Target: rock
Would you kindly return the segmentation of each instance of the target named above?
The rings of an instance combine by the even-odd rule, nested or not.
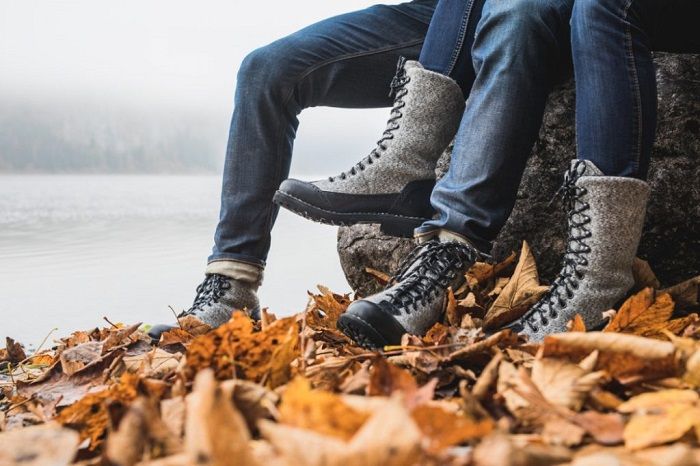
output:
[[[670,285],[699,274],[700,269],[700,55],[657,54],[656,58],[659,102],[659,121],[649,177],[652,194],[639,256],[649,261],[663,285]],[[560,258],[565,248],[565,218],[557,203],[547,206],[562,181],[563,173],[571,159],[575,158],[574,99],[573,83],[569,82],[551,94],[540,135],[522,180],[514,212],[495,243],[493,254],[498,259],[519,248],[522,240],[527,240],[536,256],[543,281],[551,280],[559,269]],[[338,250],[342,266],[350,285],[361,294],[369,294],[379,289],[377,281],[364,272],[367,266],[390,274],[413,245],[411,240],[382,236],[375,226],[359,225],[340,229],[338,235]],[[445,169],[446,163],[440,163],[438,170]]]

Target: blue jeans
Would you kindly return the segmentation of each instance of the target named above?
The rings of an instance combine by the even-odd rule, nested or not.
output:
[[[388,91],[399,57],[418,58],[437,0],[418,0],[394,6],[379,5],[319,22],[249,54],[242,63],[238,74],[234,108],[225,161],[219,223],[215,235],[215,245],[208,262],[232,260],[263,267],[270,247],[270,233],[279,209],[272,202],[272,197],[282,181],[288,177],[294,140],[298,125],[298,116],[303,109],[316,106],[355,108],[387,107],[392,104]]]
[[[576,107],[576,127],[578,158],[592,160],[606,175],[646,178],[655,134],[657,104],[655,72],[651,55],[651,51],[687,52],[700,53],[700,0],[576,0],[572,20],[572,44],[577,92]]]
[[[482,251],[487,252],[511,213],[526,163],[541,126],[546,100],[554,85],[570,75],[570,19],[574,0],[486,0],[480,12],[470,48],[462,49],[463,67],[471,63],[473,81],[466,108],[456,139],[448,172],[436,185],[430,200],[438,215],[417,229],[416,234],[422,234],[442,228],[466,236]],[[450,50],[439,45],[432,46],[428,37],[424,50]],[[434,60],[421,57],[430,65]]]

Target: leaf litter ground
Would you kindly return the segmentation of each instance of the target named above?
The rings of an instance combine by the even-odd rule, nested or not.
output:
[[[635,262],[636,290],[618,309],[607,312],[607,325],[600,331],[587,331],[579,315],[569,323],[569,332],[548,336],[542,344],[530,343],[500,327],[524,314],[548,289],[540,284],[534,259],[526,243],[521,252],[496,265],[478,263],[467,273],[467,286],[450,292],[444,319],[422,337],[405,335],[400,345],[372,353],[356,346],[336,329],[336,321],[352,300],[320,286],[304,313],[279,319],[265,310],[259,323],[236,311],[228,323],[213,330],[192,318],[180,318],[180,327],[165,334],[155,346],[138,325],[111,324],[107,328],[75,332],[49,349],[26,355],[23,346],[9,338],[0,353],[0,465],[39,465],[90,464],[162,466],[209,465],[518,465],[563,464],[586,465],[691,465],[700,463],[700,330],[699,306],[700,276],[663,291],[646,261]],[[389,279],[382,271],[367,270],[379,282]]]

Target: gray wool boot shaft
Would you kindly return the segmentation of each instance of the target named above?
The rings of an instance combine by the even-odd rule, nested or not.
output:
[[[435,72],[426,70],[416,61],[407,61],[404,66],[405,76],[399,72],[393,84],[396,89],[395,103],[383,137],[371,155],[348,171],[313,183],[324,191],[353,194],[384,194],[400,192],[409,182],[419,180],[434,180],[437,161],[456,134],[465,106],[462,90],[453,79]]]
[[[634,283],[632,267],[641,236],[650,189],[646,182],[633,178],[605,176],[591,161],[573,161],[562,188],[564,195],[568,218],[569,239],[561,270],[548,292],[527,314],[510,326],[514,331],[526,335],[533,341],[540,341],[549,334],[567,331],[567,323],[579,313],[590,331],[603,324],[603,314],[624,299]]]
[[[285,180],[275,195],[274,202],[292,211],[315,221],[337,225],[349,225],[357,223],[380,223],[384,232],[411,236],[414,228],[434,214],[429,200],[435,181],[435,172],[437,161],[457,132],[465,106],[465,100],[459,85],[449,77],[424,69],[418,62],[401,59],[390,88],[395,100],[386,129],[371,153],[347,171],[323,180],[308,182],[293,179]]]

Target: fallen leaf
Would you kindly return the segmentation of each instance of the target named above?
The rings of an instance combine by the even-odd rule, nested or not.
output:
[[[659,334],[657,326],[661,324],[667,323],[670,319],[674,309],[674,303],[671,297],[668,293],[661,293],[657,295],[652,288],[646,288],[628,299],[621,307],[614,317],[606,326],[603,330],[605,332],[616,332],[629,333],[644,336],[650,334]]]
[[[571,321],[569,322],[568,329],[569,332],[586,332],[586,328],[585,323],[581,315],[577,313]]]
[[[660,289],[660,283],[651,268],[648,262],[639,258],[634,258],[632,269],[634,280],[636,290],[641,290],[645,288]]]
[[[249,444],[251,438],[242,415],[236,410],[231,401],[231,393],[224,390],[218,386],[212,370],[204,370],[197,375],[193,391],[187,398],[187,413],[185,427],[185,451],[190,461],[194,464],[203,465],[224,466],[229,465],[234,458],[238,466],[257,466],[258,463],[254,457]]]
[[[78,434],[72,430],[61,427],[55,423],[38,426],[34,426],[8,432],[0,433],[0,463],[4,466],[61,466],[71,464],[78,450],[79,438]]]
[[[289,383],[282,397],[282,401],[279,408],[280,422],[290,426],[313,430],[321,434],[336,437],[343,440],[349,440],[360,428],[368,418],[367,414],[360,412],[344,403],[341,397],[329,392],[318,390],[312,390],[307,379],[297,378]]]
[[[534,361],[532,372],[532,380],[545,398],[552,403],[576,411],[580,410],[589,392],[598,385],[604,376],[604,371],[592,372],[595,363],[590,367],[586,367],[585,363],[575,364],[564,359],[554,358],[541,358]],[[597,358],[595,352],[592,357]]]
[[[409,372],[394,365],[388,362],[383,357],[379,357],[374,360],[369,372],[369,383],[367,387],[367,396],[390,396],[397,391],[401,391],[408,395],[415,393],[418,389],[418,385],[415,379]]]
[[[490,419],[478,420],[450,412],[438,407],[424,405],[416,408],[412,411],[411,416],[421,431],[428,439],[428,451],[434,453],[441,451],[448,447],[486,436],[493,430],[494,424]]]
[[[597,361],[596,370],[606,370],[611,376],[621,379],[628,377],[634,377],[638,379],[650,379],[667,377],[678,373],[680,369],[677,359],[674,345],[670,342],[662,341],[626,334],[607,332],[572,332],[546,336],[542,348],[542,357],[549,357],[568,358],[575,362],[582,360],[592,352],[598,350],[600,354]]]
[[[520,317],[547,291],[548,287],[540,286],[536,264],[527,242],[523,242],[522,249],[518,263],[511,279],[495,300],[487,312],[484,321],[484,328],[497,328]]]

